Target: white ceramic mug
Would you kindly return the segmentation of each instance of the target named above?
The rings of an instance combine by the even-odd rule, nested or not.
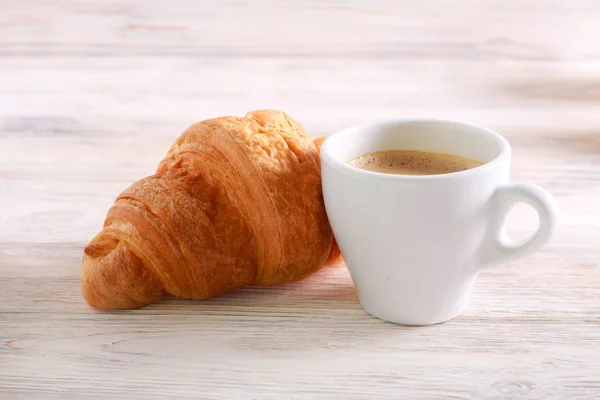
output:
[[[435,120],[398,119],[348,128],[332,135],[324,141],[321,151],[324,200],[332,228],[356,288],[361,305],[370,314],[387,321],[408,325],[425,325],[443,322],[458,316],[466,307],[476,278],[483,269],[528,255],[541,247],[548,241],[556,222],[557,208],[551,195],[539,186],[509,183],[511,147],[502,136],[488,129],[458,122]],[[386,150],[418,150],[456,155],[484,162],[482,166],[455,173],[417,176],[376,173],[349,166],[345,163],[363,154]],[[507,212],[517,203],[527,203],[539,213],[539,228],[527,239],[516,242],[509,239],[503,227]]]

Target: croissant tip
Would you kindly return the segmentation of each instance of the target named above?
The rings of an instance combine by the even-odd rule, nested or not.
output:
[[[99,249],[97,244],[91,243],[85,247],[83,251],[85,255],[92,257],[94,257],[96,253],[97,254]]]

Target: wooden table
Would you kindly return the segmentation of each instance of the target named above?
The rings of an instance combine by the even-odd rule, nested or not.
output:
[[[500,0],[369,2],[309,1],[293,6],[286,2],[114,1],[107,2],[2,0],[0,7],[0,399],[202,398],[207,399],[431,399],[435,398],[600,399],[600,41],[600,3],[593,0],[515,2]],[[105,313],[91,311],[80,296],[80,263],[83,246],[94,236],[115,196],[134,181],[151,173],[172,142],[192,122],[221,115],[238,115],[260,108],[281,108],[301,122],[312,136],[321,136],[352,124],[396,116],[432,116],[463,120],[492,127],[507,137],[514,147],[512,179],[542,185],[554,193],[562,211],[561,224],[550,244],[534,256],[482,273],[466,314],[448,323],[424,328],[403,328],[367,316],[360,306],[345,266],[326,269],[301,283],[270,289],[252,288],[205,302],[171,300],[136,311]],[[517,207],[508,224],[513,237],[524,236],[536,226],[532,210]]]

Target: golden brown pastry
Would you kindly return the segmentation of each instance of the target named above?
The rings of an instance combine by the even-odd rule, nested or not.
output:
[[[137,181],[117,197],[106,217],[103,230],[85,248],[82,266],[82,291],[87,304],[100,309],[133,308],[157,302],[167,294],[182,298],[205,299],[249,285],[273,285],[300,280],[327,264],[341,262],[341,255],[333,237],[326,215],[322,197],[319,157],[320,140],[313,142],[296,121],[281,111],[253,111],[243,118],[225,117],[208,120],[194,124],[179,137],[159,165],[156,174]]]

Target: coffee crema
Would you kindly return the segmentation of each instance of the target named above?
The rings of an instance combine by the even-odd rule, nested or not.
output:
[[[408,150],[389,150],[365,154],[347,162],[350,166],[364,170],[381,173],[403,175],[431,175],[452,173],[467,170],[484,164],[478,161],[454,155],[431,152]]]

